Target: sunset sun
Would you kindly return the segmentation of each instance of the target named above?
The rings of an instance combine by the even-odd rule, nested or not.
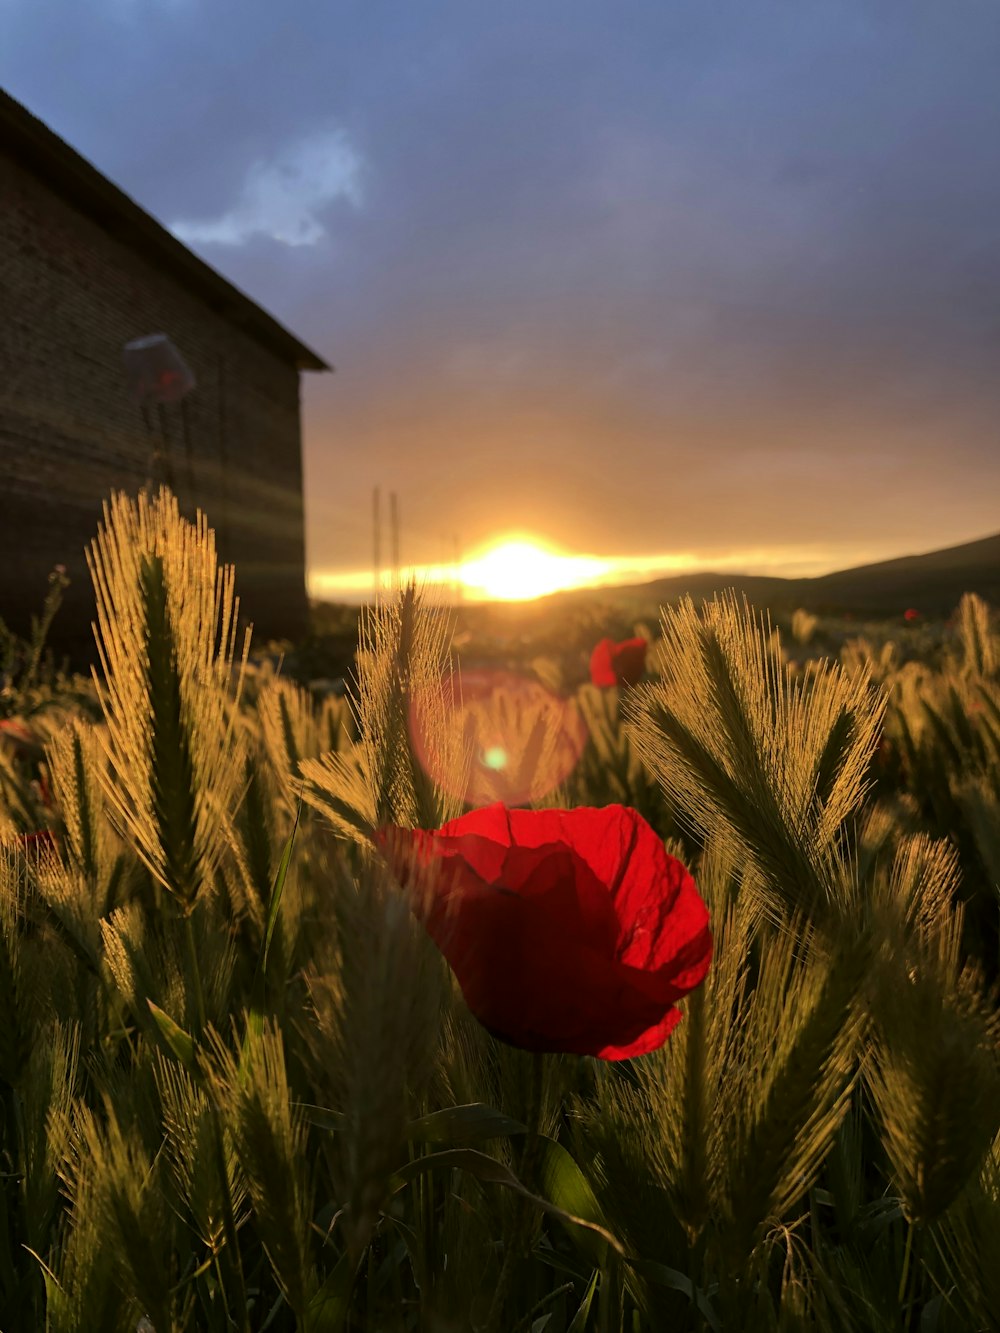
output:
[[[492,600],[527,600],[557,591],[582,585],[606,572],[609,562],[589,557],[563,555],[534,541],[519,538],[502,540],[477,557],[463,562],[461,574],[464,587],[474,594],[478,593]]]

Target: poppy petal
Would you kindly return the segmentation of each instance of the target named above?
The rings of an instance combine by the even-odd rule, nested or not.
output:
[[[525,1049],[595,1055],[605,1059],[625,1059],[657,1049],[681,1017],[674,1003],[703,981],[711,963],[713,944],[707,909],[686,867],[667,854],[658,835],[636,811],[622,806],[552,810],[509,809],[495,802],[432,831],[388,828],[375,835],[398,878],[412,895],[413,906],[453,970],[471,1011],[494,1035]]]

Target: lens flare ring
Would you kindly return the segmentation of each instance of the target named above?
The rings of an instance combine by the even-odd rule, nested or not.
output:
[[[476,808],[500,799],[510,806],[540,800],[567,778],[579,760],[589,733],[575,701],[565,699],[536,680],[507,670],[473,670],[456,676],[448,675],[410,700],[409,729],[415,755],[426,773],[444,790]],[[462,750],[469,760],[469,781],[464,785],[441,762],[440,755]],[[443,717],[448,737],[431,735],[431,717]]]

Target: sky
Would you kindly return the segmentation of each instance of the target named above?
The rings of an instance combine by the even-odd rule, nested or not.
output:
[[[579,561],[571,578],[635,579],[700,567],[801,576],[974,540],[1000,528],[1000,0],[315,0],[0,0],[0,84],[207,261],[337,369],[335,375],[303,374],[303,450],[310,591],[346,601],[372,585],[372,488],[380,486],[384,530],[395,491],[404,567],[478,558],[513,535]]]

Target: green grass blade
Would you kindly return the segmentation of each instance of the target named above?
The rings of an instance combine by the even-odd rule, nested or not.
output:
[[[411,1122],[407,1130],[407,1138],[412,1141],[460,1143],[471,1142],[498,1137],[527,1133],[527,1127],[522,1123],[505,1115],[484,1103],[474,1103],[468,1105],[453,1107],[430,1113]]]
[[[192,1073],[196,1073],[195,1043],[192,1037],[182,1028],[164,1011],[151,1000],[147,998],[147,1004],[155,1022],[157,1036],[166,1052],[174,1057]]]
[[[468,1172],[483,1182],[501,1185],[523,1196],[541,1210],[567,1224],[591,1233],[603,1242],[602,1251],[609,1245],[624,1258],[624,1252],[619,1241],[600,1223],[575,1214],[551,1201],[528,1190],[506,1165],[492,1157],[473,1149],[453,1149],[430,1154],[416,1159],[400,1168],[393,1177],[393,1186],[396,1193],[423,1172],[438,1169],[454,1169]],[[572,1196],[599,1213],[596,1198],[590,1193],[591,1204],[586,1200],[589,1187],[584,1180],[584,1191],[579,1190],[575,1179],[566,1185],[569,1176],[561,1159],[552,1174],[553,1179],[558,1178],[555,1192],[567,1198]],[[545,1142],[558,1148],[550,1139]],[[559,1182],[566,1187],[560,1191]]]
[[[580,1305],[566,1329],[566,1333],[584,1333],[600,1275],[600,1270],[595,1268]]]

